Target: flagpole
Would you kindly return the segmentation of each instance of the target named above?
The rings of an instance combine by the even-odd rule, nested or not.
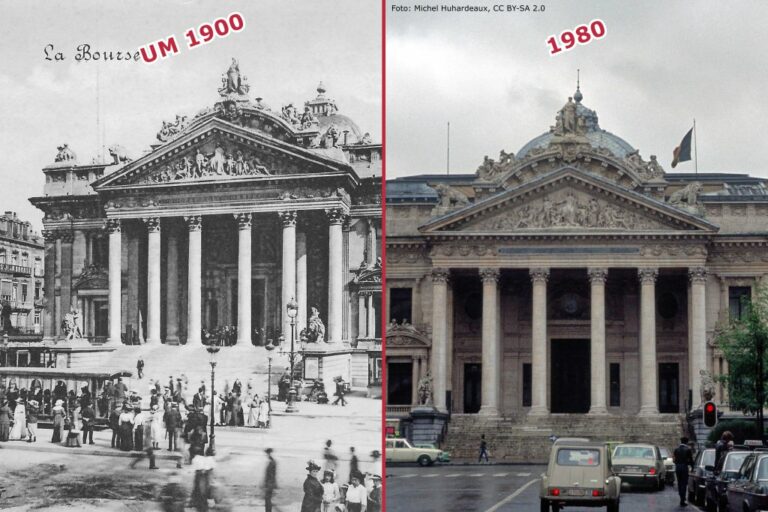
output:
[[[446,170],[446,174],[449,175],[450,173],[450,122],[448,122],[447,125],[447,155]]]
[[[695,174],[698,174],[697,153],[697,141],[696,130],[696,126],[695,117],[693,120],[693,127],[694,149],[694,156],[695,170]]]

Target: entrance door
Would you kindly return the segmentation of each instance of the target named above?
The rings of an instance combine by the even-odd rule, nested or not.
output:
[[[465,363],[464,368],[464,413],[475,413],[479,412],[481,405],[481,393],[482,371],[482,365],[478,363]]]
[[[590,405],[590,340],[552,340],[551,345],[551,413],[588,413]]]
[[[679,367],[678,363],[659,363],[659,413],[679,413]]]

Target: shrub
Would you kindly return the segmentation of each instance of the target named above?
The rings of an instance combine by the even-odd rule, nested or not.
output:
[[[743,444],[746,439],[759,439],[759,435],[755,420],[740,420],[730,420],[720,421],[711,431],[707,439],[708,442],[715,443],[721,438],[723,432],[727,430],[731,432],[734,436],[734,444]]]

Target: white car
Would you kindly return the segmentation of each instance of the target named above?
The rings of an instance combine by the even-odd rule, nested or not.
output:
[[[386,462],[415,462],[422,466],[426,466],[434,464],[434,462],[443,462],[444,454],[441,450],[433,448],[419,447],[412,446],[406,439],[396,438],[388,438],[386,441]]]

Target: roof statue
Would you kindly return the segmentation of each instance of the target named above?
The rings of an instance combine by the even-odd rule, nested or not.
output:
[[[75,162],[77,159],[76,155],[69,147],[67,143],[65,143],[57,147],[58,153],[55,158],[54,162]]]
[[[232,58],[232,62],[226,74],[222,75],[222,88],[218,90],[222,97],[226,97],[231,94],[240,95],[247,95],[250,86],[247,83],[247,77],[241,76],[237,59]]]

